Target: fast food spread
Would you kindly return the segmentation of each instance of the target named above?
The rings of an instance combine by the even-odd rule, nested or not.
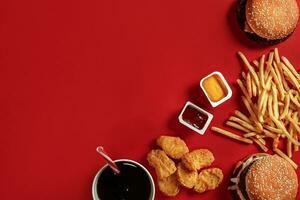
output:
[[[223,180],[223,173],[221,169],[217,168],[206,168],[210,167],[214,160],[214,154],[207,149],[197,149],[190,152],[184,141],[178,137],[166,136],[160,136],[156,141],[157,145],[163,149],[151,150],[146,157],[150,165],[155,168],[157,179],[158,187],[161,192],[167,196],[176,196],[179,192],[181,187],[192,189],[198,193],[202,193],[207,191],[216,189]],[[171,160],[172,157],[175,161]]]
[[[255,144],[262,153],[253,153],[237,163],[229,181],[228,190],[234,200],[295,200],[298,192],[297,164],[293,159],[293,153],[299,151],[300,141],[300,74],[287,57],[280,55],[278,48],[275,48],[269,52],[253,59],[249,59],[244,53],[238,52],[237,54],[243,66],[240,76],[236,81],[242,106],[232,112],[224,124],[227,128],[219,127],[223,125],[213,125],[210,131],[244,144]],[[197,193],[203,193],[217,188],[222,182],[224,177],[222,169],[212,166],[216,156],[208,149],[201,149],[190,150],[184,140],[178,137],[162,135],[156,141],[157,148],[150,151],[147,155],[147,161],[155,170],[158,188],[165,196],[176,197],[183,188],[191,190]],[[299,8],[296,0],[238,0],[237,11],[237,17],[241,30],[252,40],[265,45],[276,44],[282,42],[291,36],[296,29],[299,17]],[[222,72],[214,71],[200,80],[200,87],[213,109],[231,98],[232,91]],[[202,135],[206,132],[213,119],[213,115],[203,107],[187,101],[178,117],[179,122],[190,129]]]

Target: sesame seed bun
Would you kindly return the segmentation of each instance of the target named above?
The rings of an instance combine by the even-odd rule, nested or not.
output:
[[[251,39],[260,43],[265,44],[275,44],[283,41],[289,37],[294,31],[297,25],[299,17],[299,10],[298,5],[296,0],[238,0],[237,14],[239,23],[242,30]]]
[[[269,155],[264,153],[262,154],[254,154],[249,156],[245,159],[237,164],[232,176],[230,184],[229,189],[234,200],[291,200],[295,200],[297,195],[298,187],[298,181],[296,172],[293,168],[287,161],[280,157],[276,155]]]

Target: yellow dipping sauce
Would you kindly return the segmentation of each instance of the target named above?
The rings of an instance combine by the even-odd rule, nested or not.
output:
[[[207,78],[203,81],[203,86],[211,101],[216,102],[220,100],[226,96],[225,92],[223,88],[224,88],[223,82],[217,75],[213,75]]]

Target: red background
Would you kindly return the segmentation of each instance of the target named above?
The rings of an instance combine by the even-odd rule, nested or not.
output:
[[[5,200],[23,199],[64,200],[69,199],[76,200],[91,199],[91,186],[94,175],[105,164],[95,150],[98,145],[103,145],[113,158],[129,158],[140,162],[153,172],[145,160],[147,152],[154,147],[154,140],[162,134],[179,136],[185,139],[190,148],[208,148],[214,153],[216,160],[213,165],[223,168],[225,177],[221,186],[216,190],[201,195],[183,189],[175,199],[181,200],[206,199],[230,199],[227,189],[228,178],[235,163],[248,154],[259,151],[255,145],[244,145],[215,134],[208,130],[203,137],[178,124],[177,116],[188,99],[214,114],[212,124],[221,126],[224,120],[237,108],[240,103],[235,81],[242,70],[235,53],[241,49],[251,60],[275,47],[263,48],[249,41],[239,32],[234,11],[235,0],[212,1],[126,0],[128,1],[114,0],[107,1],[99,0],[82,1],[36,0],[12,0],[0,2],[0,128],[1,133],[0,144],[0,185],[0,199]],[[215,70],[221,71],[233,89],[233,97],[223,104],[213,109],[203,96],[199,86],[200,79]],[[300,65],[299,51],[300,29],[291,38],[278,46],[281,53],[289,58],[296,67]],[[156,200],[169,199],[157,192]],[[299,161],[297,153],[294,160]]]

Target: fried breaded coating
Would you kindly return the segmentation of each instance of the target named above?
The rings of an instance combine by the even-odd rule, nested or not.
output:
[[[214,160],[214,157],[212,152],[206,149],[198,149],[186,154],[182,157],[182,162],[185,166],[187,168],[190,170],[200,170],[201,168],[210,166]]]
[[[217,168],[211,168],[203,170],[199,173],[196,185],[194,186],[194,190],[199,193],[202,193],[208,190],[213,190],[218,187],[218,185],[222,182],[223,178],[223,174],[221,169]]]
[[[186,144],[183,140],[178,137],[166,136],[160,136],[157,140],[156,142],[158,146],[159,146],[165,151],[167,155],[174,159],[180,159],[184,154],[189,152],[189,150]]]
[[[188,170],[181,162],[177,165],[177,169],[176,174],[178,182],[183,186],[187,188],[193,188],[197,181],[198,176],[198,172],[196,171],[192,171]]]
[[[164,151],[160,150],[152,150],[148,153],[147,158],[149,164],[155,168],[158,179],[162,179],[167,177],[174,173],[175,173],[176,169],[175,163],[168,157]]]
[[[175,196],[179,193],[180,189],[180,185],[179,182],[178,182],[175,174],[174,174],[162,179],[158,179],[158,186],[160,191],[167,196]]]

